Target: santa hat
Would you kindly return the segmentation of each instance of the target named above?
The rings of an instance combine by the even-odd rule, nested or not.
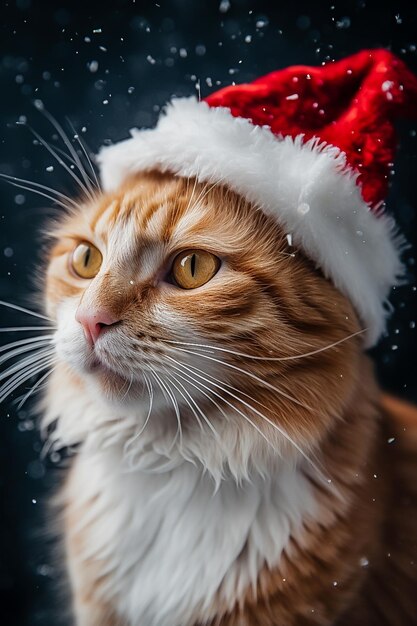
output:
[[[400,256],[401,242],[392,219],[382,214],[381,203],[385,195],[396,144],[394,122],[398,116],[417,116],[417,79],[407,69],[403,62],[386,50],[371,50],[319,67],[295,66],[269,74],[248,84],[228,86],[200,102],[194,97],[172,99],[153,130],[131,130],[131,138],[101,150],[98,157],[103,185],[106,190],[114,189],[131,173],[153,169],[170,172],[183,177],[196,177],[199,181],[223,183],[276,219],[295,246],[300,247],[353,304],[367,330],[366,344],[372,346],[384,330],[388,307],[387,298],[391,287],[397,283],[402,271]]]

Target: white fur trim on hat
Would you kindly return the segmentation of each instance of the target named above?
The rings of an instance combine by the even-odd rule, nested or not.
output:
[[[266,127],[254,126],[248,119],[233,117],[227,108],[211,108],[191,97],[174,99],[160,118],[155,129],[131,131],[132,137],[112,146],[102,148],[98,156],[104,190],[114,190],[129,174],[154,168],[186,177],[196,177],[199,181],[223,183],[274,217],[292,238],[293,244],[302,248],[339,290],[350,299],[367,329],[366,342],[368,347],[376,343],[385,327],[385,320],[389,311],[387,300],[391,286],[397,284],[402,272],[400,257],[400,242],[396,236],[393,221],[383,215],[374,215],[362,197],[356,174],[347,165],[345,155],[337,148],[313,139],[303,143],[303,136],[279,138]]]

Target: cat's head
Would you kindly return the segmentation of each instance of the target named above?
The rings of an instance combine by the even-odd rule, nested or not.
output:
[[[209,455],[216,457],[216,463],[248,467],[257,455],[264,460],[270,453],[291,456],[309,452],[331,427],[349,400],[355,384],[355,364],[361,352],[361,336],[350,337],[361,329],[350,304],[301,252],[292,246],[291,238],[270,218],[227,188],[153,172],[130,178],[114,193],[104,194],[63,218],[54,229],[46,279],[46,309],[58,326],[54,341],[59,362],[50,384],[50,419],[62,419],[72,433],[67,442],[61,426],[63,444],[89,437],[95,429],[112,434],[116,417],[120,439],[158,440],[166,452],[173,448],[210,466]]]

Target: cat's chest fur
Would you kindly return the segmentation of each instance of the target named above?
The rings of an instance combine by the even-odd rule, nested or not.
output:
[[[123,472],[120,454],[116,448],[91,455],[81,453],[75,464],[70,489],[72,502],[83,511],[84,520],[79,524],[86,534],[87,557],[92,558],[106,576],[101,592],[108,599],[112,598],[120,614],[133,626],[188,626],[214,617],[218,603],[231,608],[251,584],[255,584],[259,572],[265,565],[276,566],[291,534],[298,534],[306,516],[315,516],[316,506],[309,483],[300,470],[283,465],[272,477],[254,476],[252,481],[237,485],[234,479],[224,479],[216,490],[213,479],[199,467],[185,461],[173,470],[164,473]]]

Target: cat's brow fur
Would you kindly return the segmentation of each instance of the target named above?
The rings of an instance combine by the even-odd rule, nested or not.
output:
[[[47,312],[58,321],[57,350],[61,360],[51,378],[45,401],[45,425],[57,424],[51,440],[54,446],[82,444],[63,493],[67,562],[73,582],[75,612],[80,626],[103,623],[148,626],[268,626],[417,624],[411,589],[416,583],[416,533],[407,520],[417,513],[415,488],[416,448],[402,428],[416,437],[417,423],[410,410],[381,397],[368,358],[363,354],[360,323],[350,304],[307,258],[290,245],[291,239],[273,220],[225,187],[206,185],[154,171],[129,178],[116,193],[106,194],[65,216],[53,230],[46,284]],[[223,537],[242,535],[242,549],[217,583],[201,574],[217,559],[215,542],[207,549],[205,569],[184,550],[193,584],[186,596],[185,584],[168,600],[174,573],[169,571],[171,547],[155,554],[167,579],[155,580],[142,599],[133,578],[144,575],[133,556],[144,537],[132,537],[129,567],[117,562],[117,536],[129,537],[129,516],[146,515],[131,508],[112,510],[128,480],[113,501],[110,491],[124,473],[162,472],[161,459],[168,464],[167,475],[175,486],[179,471],[200,472],[220,495],[232,484],[235,497],[246,484],[259,485],[263,514],[254,513],[250,532],[242,529],[244,515],[222,527],[220,510],[217,520]],[[117,376],[101,375],[98,380],[84,371],[85,349],[81,329],[73,319],[78,303],[106,308],[120,321],[98,355]],[[175,254],[191,248],[204,248],[223,260],[219,274],[198,290],[181,290],[165,281]],[[102,269],[93,281],[82,281],[69,272],[68,260],[76,244],[86,240],[96,245],[104,255]],[[155,402],[149,421],[136,440],[148,408],[142,374],[160,376],[175,395],[181,418],[181,438],[175,412],[154,380]],[[170,512],[181,505],[177,523],[182,524],[192,506],[203,507],[194,490],[191,494],[171,493],[165,504]],[[286,505],[277,495],[288,470],[295,485]],[[282,522],[272,525],[278,554],[269,562],[267,535],[275,514]],[[141,530],[164,523],[164,517],[135,519]],[[191,522],[183,528],[189,533],[201,532],[201,543],[211,536],[209,528],[195,528]],[[108,469],[110,480],[96,481],[94,466]],[[165,545],[158,534],[143,550]],[[218,587],[205,598],[204,581]],[[184,387],[195,400],[201,413],[188,401]],[[121,469],[126,451],[130,454],[128,466]],[[261,494],[272,483],[271,495]],[[395,435],[394,447],[386,442]]]

